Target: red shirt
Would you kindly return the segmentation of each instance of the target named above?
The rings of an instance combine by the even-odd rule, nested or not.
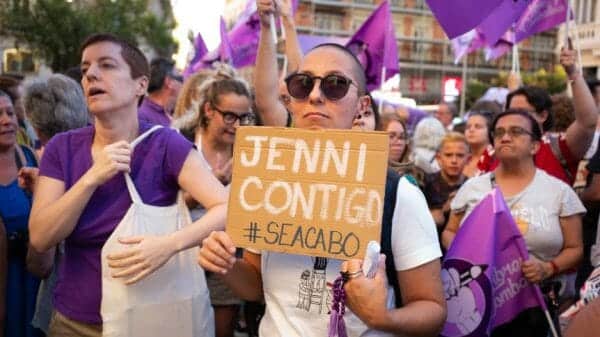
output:
[[[543,139],[539,150],[535,156],[534,160],[537,167],[545,171],[549,174],[563,181],[571,186],[573,185],[576,174],[579,161],[573,156],[568,147],[564,135],[560,135],[558,138],[558,143],[560,151],[566,163],[566,167],[571,175],[569,176],[561,164],[559,159],[554,155],[549,138],[545,135]],[[488,148],[481,157],[477,165],[478,169],[484,173],[492,171],[498,166],[499,162],[494,156],[494,152]]]

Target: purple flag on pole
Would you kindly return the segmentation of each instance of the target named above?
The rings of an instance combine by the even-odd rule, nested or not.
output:
[[[193,65],[200,61],[203,57],[208,51],[208,50],[200,33],[198,33],[195,39],[194,44],[194,57],[190,61],[184,71],[183,76],[186,77],[190,76],[193,72]]]
[[[517,22],[514,29],[515,35],[515,39],[517,43],[532,35],[552,28],[566,21],[568,5],[568,0],[533,0],[524,13]]]
[[[457,64],[463,56],[467,54],[475,51],[485,46],[485,40],[483,36],[477,29],[474,29],[458,37],[451,40],[452,48],[455,56],[454,63]]]
[[[443,29],[446,33],[449,39],[455,38],[465,33],[474,28],[481,23],[483,19],[487,17],[504,1],[526,1],[524,0],[436,0],[427,0],[426,2]]]
[[[227,35],[227,31],[225,22],[222,16],[220,19],[220,32],[221,42],[219,48],[219,55],[221,62],[228,63],[232,63],[233,49],[231,44]]]
[[[236,47],[233,56],[233,65],[237,68],[255,64],[260,31],[260,23],[258,15],[256,11],[253,12],[242,21],[238,22],[234,27],[229,34],[229,39],[232,45]]]
[[[391,16],[389,2],[385,0],[380,5],[369,17],[358,30],[350,39],[346,45],[357,57],[364,67],[367,80],[367,86],[368,90],[378,89],[382,82],[398,73],[399,72],[398,59],[398,48]],[[382,68],[385,67],[386,71],[384,78],[382,78]]]
[[[234,67],[239,68],[254,64],[256,58],[260,29],[260,23],[256,7],[256,0],[248,0],[245,10],[240,16],[237,22],[227,35],[230,46],[235,46],[235,49],[231,48],[231,53],[230,62]],[[208,53],[199,61],[192,66],[192,70],[196,71],[203,68],[208,68],[213,62],[218,61],[221,57],[221,48],[216,49]]]
[[[493,328],[510,321],[523,310],[541,305],[545,306],[539,288],[526,280],[521,271],[521,263],[529,258],[524,240],[518,229],[499,189],[493,189],[475,208],[464,221],[444,259],[441,274],[447,302],[448,312],[447,320],[441,335],[445,337],[480,336],[489,336]]]
[[[486,61],[494,60],[504,55],[511,50],[515,42],[515,37],[514,32],[510,29],[494,44],[485,48],[485,57]]]
[[[501,5],[497,8],[479,24],[478,28],[485,38],[489,45],[494,45],[513,25],[521,16],[525,11],[532,0],[504,0]]]

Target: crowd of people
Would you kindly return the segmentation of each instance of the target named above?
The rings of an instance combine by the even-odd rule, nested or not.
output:
[[[578,295],[578,290],[593,269],[600,264],[600,241],[596,234],[600,196],[599,82],[587,82],[576,66],[573,50],[562,49],[560,59],[572,88],[572,96],[552,96],[544,89],[526,86],[514,87],[503,100],[478,100],[459,121],[455,105],[443,102],[433,115],[375,101],[367,90],[363,66],[349,50],[338,44],[321,44],[304,55],[299,50],[289,1],[257,0],[261,30],[254,79],[249,83],[227,64],[217,64],[184,78],[170,59],[158,58],[149,63],[136,45],[110,34],[94,34],[82,43],[80,70],[31,81],[9,73],[0,77],[0,336],[138,336],[161,335],[230,337],[243,321],[250,336],[332,336],[329,324],[334,280],[344,274],[347,336],[438,336],[444,324],[447,312],[439,264],[469,212],[494,188],[500,189],[527,245],[530,259],[522,263],[522,273],[528,282],[540,285],[554,316]],[[389,136],[389,160],[382,224],[382,253],[375,278],[363,277],[360,260],[347,261],[247,249],[240,256],[224,228],[236,130],[241,126],[264,125],[318,130],[339,129],[386,132]],[[550,328],[541,308],[532,308],[494,330],[492,336],[547,336]],[[287,69],[280,71],[268,16],[277,14],[286,29]],[[588,313],[576,322],[589,330],[597,317]],[[153,326],[149,316],[169,325]],[[299,281],[311,295],[302,296]]]

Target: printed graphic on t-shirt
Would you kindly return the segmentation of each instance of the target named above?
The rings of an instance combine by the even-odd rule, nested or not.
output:
[[[548,220],[549,216],[548,211],[544,207],[540,205],[533,207],[525,207],[520,204],[516,204],[511,209],[511,213],[522,235],[524,235],[529,232],[533,233],[534,232],[543,231],[549,229],[549,224]]]
[[[316,312],[320,314],[328,314],[330,309],[332,295],[331,292],[332,284],[327,282],[326,268],[328,263],[327,258],[319,257],[311,258],[314,262],[312,270],[306,269],[301,273],[300,278],[298,292],[298,301],[296,307],[307,312]]]

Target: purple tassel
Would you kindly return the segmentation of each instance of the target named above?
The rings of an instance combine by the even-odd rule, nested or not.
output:
[[[344,280],[342,276],[340,276],[334,281],[333,290],[333,301],[330,315],[330,319],[328,333],[328,337],[347,337],[347,333],[345,324],[343,316],[345,312],[345,299],[346,295],[343,288],[344,284]]]

